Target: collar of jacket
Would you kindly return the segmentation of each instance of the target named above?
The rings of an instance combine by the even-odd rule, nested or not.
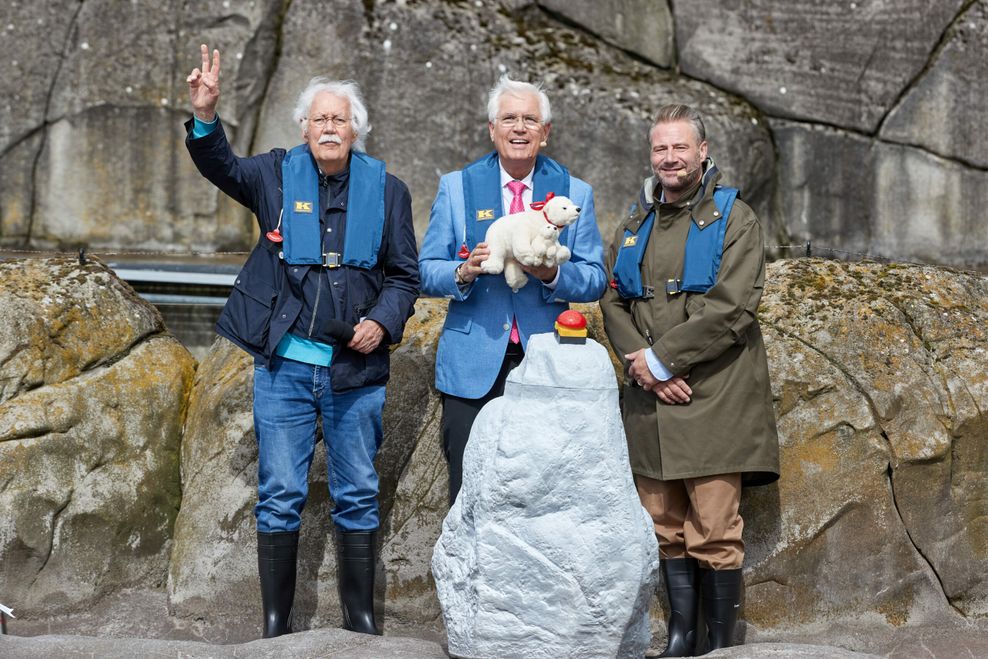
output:
[[[689,200],[684,203],[681,199],[678,204],[689,209],[692,221],[702,227],[717,219],[719,214],[713,201],[713,190],[721,176],[718,168],[711,158],[703,162],[704,172],[696,191]],[[653,175],[645,179],[641,188],[637,204],[633,206],[623,226],[624,229],[637,233],[641,224],[654,207],[656,202],[654,192],[657,187],[657,178]]]
[[[325,188],[326,192],[326,208],[333,208],[346,210],[346,203],[350,190],[350,166],[348,162],[346,169],[339,173],[332,176],[326,176],[321,172],[319,172],[319,186]]]
[[[692,221],[701,228],[710,224],[720,218],[720,213],[713,199],[713,193],[721,177],[719,170],[712,160],[708,158],[705,171],[698,190],[686,205]]]
[[[349,157],[347,164],[342,171],[332,175],[326,175],[318,171],[319,183],[320,187],[327,191],[326,198],[326,204],[328,208],[334,208],[345,209],[349,182],[350,162]]]

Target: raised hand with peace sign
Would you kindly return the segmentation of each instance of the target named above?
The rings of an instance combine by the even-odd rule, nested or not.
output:
[[[192,104],[194,113],[200,120],[208,123],[213,121],[216,115],[215,110],[220,94],[219,82],[220,64],[220,51],[213,49],[212,62],[210,62],[208,46],[203,43],[200,47],[201,57],[201,68],[195,68],[188,77],[190,99]]]
[[[197,170],[220,190],[255,213],[261,241],[246,260],[217,325],[217,332],[272,368],[255,378],[254,416],[258,450],[257,550],[264,638],[290,633],[303,509],[315,426],[287,427],[285,421],[316,409],[344,442],[329,442],[326,460],[335,466],[329,496],[334,501],[342,620],[349,631],[379,634],[374,615],[375,529],[379,527],[378,478],[374,462],[381,440],[385,384],[389,373],[388,345],[401,336],[420,287],[410,195],[406,184],[387,172],[384,162],[352,149],[368,130],[367,112],[357,83],[316,77],[300,92],[301,106],[293,120],[304,144],[240,157],[234,152],[216,112],[220,94],[220,52],[201,45],[201,65],[187,76],[194,121],[186,121],[186,145]],[[328,281],[343,299],[372,302],[336,308],[323,289]],[[352,263],[341,256],[366,264],[367,276],[351,276]],[[304,346],[290,358],[282,357],[286,345]],[[321,194],[321,179],[327,179],[331,189]],[[292,340],[295,325],[308,329]],[[354,256],[347,240],[360,246]],[[306,281],[293,277],[302,269]],[[337,196],[345,202],[329,204]]]

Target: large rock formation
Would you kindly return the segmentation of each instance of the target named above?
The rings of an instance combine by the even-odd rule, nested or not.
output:
[[[978,75],[988,41],[988,4],[987,0],[930,2],[865,1],[825,5],[808,1],[755,0],[739,6],[706,0],[673,6],[680,66],[685,74],[742,96],[766,116],[778,150],[779,218],[795,244],[812,240],[820,254],[845,258],[864,253],[893,259],[985,267],[988,255],[983,248],[988,232],[980,219],[988,185],[979,110],[987,88],[984,76]]]
[[[988,225],[979,219],[988,200],[988,172],[910,146],[879,141],[847,131],[793,122],[772,120],[782,165],[787,173],[786,183],[778,190],[793,241],[811,241],[817,254],[855,260],[867,255],[915,259],[931,262],[980,265],[988,264],[988,258],[980,247],[988,242]]]
[[[779,422],[783,474],[778,484],[746,491],[743,507],[748,552],[743,627],[749,640],[800,640],[878,653],[916,643],[941,657],[983,653],[988,639],[988,511],[984,477],[988,431],[988,278],[939,268],[801,259],[770,264],[761,311]],[[70,623],[55,614],[80,612],[86,633],[135,629],[134,616],[156,614],[151,630],[174,637],[238,643],[259,635],[252,511],[257,463],[250,416],[251,360],[219,340],[192,381],[192,360],[164,331],[157,313],[99,264],[56,260],[0,264],[0,499],[0,594],[19,616],[11,631],[41,633]],[[421,300],[403,343],[394,350],[381,457],[383,528],[379,593],[387,633],[441,634],[440,610],[428,564],[446,511],[446,468],[439,449],[439,401],[431,385],[435,344],[445,315],[443,300]],[[297,604],[300,630],[339,624],[324,463],[315,464],[305,520]],[[145,599],[161,604],[168,558],[170,617],[134,604]],[[586,305],[592,337],[604,342],[595,305]],[[187,404],[179,489],[178,441]],[[654,607],[656,643],[662,638],[662,611]],[[948,630],[965,629],[961,646]],[[127,610],[113,612],[113,601],[125,602]],[[92,604],[106,615],[83,613]]]
[[[535,4],[550,12],[555,12],[566,21],[571,21],[607,43],[635,54],[663,68],[670,68],[675,64],[674,33],[671,11],[666,3],[652,0],[613,0],[609,2],[576,3],[565,0],[540,0],[529,4]]]
[[[242,105],[256,107],[271,69],[279,2],[238,2],[232,10],[220,5],[182,8],[170,3],[54,0],[43,4],[12,2],[0,6],[0,50],[11,69],[0,83],[5,101],[0,108],[0,244],[48,248],[77,245],[170,251],[243,249],[251,233],[248,222],[215,222],[218,208],[228,204],[203,185],[185,150],[181,123],[188,118],[184,55],[196,52],[201,39],[231,45],[224,60],[225,112],[232,113]],[[250,133],[255,113],[239,110],[238,122]],[[236,144],[246,150],[247,139]]]
[[[987,546],[984,481],[988,379],[983,366],[988,357],[988,281],[983,277],[933,267],[841,263],[803,258],[770,265],[761,309],[782,441],[783,478],[773,486],[748,490],[744,502],[748,546],[747,597],[742,614],[751,635],[786,636],[784,631],[827,620],[865,620],[891,634],[900,626],[936,622],[939,625],[985,615]],[[253,449],[249,427],[248,362],[233,349],[219,343],[201,368],[186,435],[186,498],[176,532],[172,597],[176,613],[216,620],[228,613],[257,617],[252,549]],[[434,346],[444,317],[444,300],[420,300],[406,340],[393,354],[384,460],[383,597],[387,626],[437,628],[439,610],[428,562],[445,513],[446,468],[439,449],[437,396],[430,390]],[[302,624],[332,624],[337,614],[335,602],[334,557],[316,538],[329,534],[324,476],[320,465],[313,470],[311,542],[304,559],[308,583],[319,577],[320,586],[301,591]],[[209,506],[234,488],[230,474],[243,481],[235,505]],[[178,559],[219,553],[236,561],[224,560],[222,572],[205,561]],[[200,397],[212,386],[219,397],[227,401],[222,413]],[[184,516],[203,515],[195,528],[216,530],[183,534]],[[583,307],[600,342],[600,317],[594,304]],[[242,590],[230,589],[226,575],[242,575]],[[211,589],[195,585],[196,580],[221,579]],[[191,571],[181,589],[177,572]],[[236,533],[219,530],[236,519]],[[191,447],[192,441],[207,441],[202,450]],[[218,395],[224,386],[241,393]]]
[[[485,405],[475,420],[463,460],[463,486],[445,521],[431,562],[446,625],[450,653],[466,657],[640,657],[651,643],[647,611],[658,579],[658,549],[651,518],[640,503],[631,475],[616,382],[607,350],[593,340],[583,344],[558,344],[552,333],[532,336],[523,363],[508,375],[503,396]]]
[[[768,349],[782,445],[782,478],[777,486],[752,491],[745,503],[749,548],[745,618],[753,624],[766,627],[867,614],[884,617],[892,626],[960,616],[975,618],[988,614],[988,492],[984,477],[988,431],[988,279],[934,268],[796,260],[773,264],[760,315]]]
[[[685,4],[673,4],[680,65],[686,75],[708,81],[747,99],[769,115],[843,126],[858,131],[872,132],[907,86],[921,73],[946,28],[965,4],[965,0],[945,0],[932,4],[923,0],[880,0],[821,5],[813,0],[750,0],[742,6],[730,7],[716,0],[702,0]]]
[[[0,559],[0,594],[19,616],[30,618],[75,611],[124,588],[162,586],[171,545],[172,527],[181,499],[178,459],[181,432],[195,361],[175,339],[166,334],[159,313],[99,263],[64,260],[0,262],[0,436]]]
[[[712,155],[765,220],[771,240],[813,241],[819,249],[872,253],[884,257],[980,267],[988,266],[985,227],[977,222],[985,201],[986,139],[979,126],[988,84],[980,72],[988,39],[988,0],[866,0],[822,5],[809,0],[753,0],[748,2],[612,0],[580,3],[563,0],[419,1],[415,2],[234,0],[179,8],[171,3],[54,0],[46,3],[11,2],[0,6],[0,52],[9,68],[0,86],[5,103],[0,105],[0,246],[54,248],[84,244],[103,250],[223,251],[249,249],[255,225],[247,212],[202,181],[185,153],[183,121],[190,118],[184,77],[198,62],[198,44],[205,41],[223,51],[223,98],[219,109],[237,152],[248,154],[299,142],[299,131],[290,118],[298,91],[315,74],[357,79],[365,90],[374,128],[367,146],[411,186],[417,233],[423,235],[440,174],[461,167],[490,148],[486,132],[486,91],[501,73],[544,81],[554,105],[554,128],[547,151],[595,187],[598,216],[606,239],[623,216],[648,168],[645,132],[657,106],[674,100],[694,104],[707,116]]]
[[[169,612],[180,617],[202,617],[210,612],[214,619],[237,635],[237,620],[256,618],[248,629],[256,636],[260,624],[253,505],[256,501],[257,456],[251,409],[253,373],[251,357],[224,339],[217,339],[211,351],[199,366],[191,394],[187,421],[182,442],[182,481],[183,501],[174,527],[174,543],[169,569],[168,588],[170,595]],[[317,502],[325,497],[314,487],[312,494]],[[307,514],[319,507],[317,503],[306,509]]]
[[[520,78],[544,79],[555,108],[554,130],[548,152],[595,186],[599,218],[607,234],[623,215],[647,172],[646,130],[655,107],[674,98],[694,103],[708,113],[718,161],[758,207],[768,210],[774,157],[770,136],[752,108],[713,88],[669,73],[674,61],[671,14],[665,3],[625,0],[584,7],[564,2],[489,1],[481,5],[438,1],[385,3],[338,0],[327,2],[233,1],[181,9],[167,3],[60,2],[39,5],[20,3],[0,7],[0,52],[14,67],[0,84],[10,101],[0,111],[0,245],[48,248],[80,244],[106,250],[212,251],[250,248],[254,222],[248,213],[200,178],[185,151],[183,121],[189,118],[185,76],[198,62],[198,44],[205,42],[222,50],[223,94],[219,110],[237,151],[245,155],[300,142],[300,131],[290,118],[297,94],[314,74],[357,79],[365,90],[373,124],[368,147],[411,187],[417,233],[423,236],[440,174],[464,166],[490,149],[486,131],[486,92],[503,71]],[[133,36],[121,45],[117,34]]]
[[[981,127],[979,106],[988,90],[988,79],[979,74],[979,68],[988,49],[988,2],[979,1],[965,3],[962,12],[953,22],[915,83],[892,109],[882,126],[880,136],[884,140],[913,146],[982,170],[988,168],[988,139]]]

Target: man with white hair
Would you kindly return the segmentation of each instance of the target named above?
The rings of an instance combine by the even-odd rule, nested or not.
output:
[[[199,171],[221,190],[254,212],[260,227],[259,241],[246,261],[216,326],[217,332],[254,356],[254,425],[258,448],[258,502],[255,508],[265,638],[288,633],[295,588],[296,561],[301,514],[307,498],[307,477],[317,438],[317,419],[321,417],[337,541],[338,581],[345,629],[378,635],[373,609],[375,533],[379,525],[378,478],[373,462],[382,439],[382,413],[389,370],[389,345],[399,342],[418,293],[419,279],[409,191],[403,182],[386,172],[384,163],[363,153],[363,140],[370,129],[357,84],[314,78],[300,95],[294,116],[305,142],[289,150],[279,149],[247,158],[234,156],[215,111],[219,96],[219,52],[201,45],[202,65],[187,77],[195,117],[188,124],[187,146]]]
[[[596,302],[606,284],[601,239],[596,223],[592,187],[569,173],[563,165],[539,153],[547,144],[551,128],[551,110],[548,97],[540,86],[511,79],[504,75],[488,94],[488,131],[495,150],[463,169],[442,176],[420,255],[423,293],[450,299],[446,321],[439,342],[436,359],[436,388],[441,392],[443,404],[441,430],[444,454],[449,466],[449,505],[454,502],[461,485],[463,453],[476,415],[489,400],[502,395],[508,372],[521,362],[528,339],[533,334],[553,331],[555,318],[573,302]],[[495,218],[527,209],[531,203],[545,200],[548,193],[567,196],[581,209],[579,219],[560,233],[559,241],[573,252],[569,261],[558,266],[522,266],[533,282],[514,293],[503,276],[482,274],[480,264],[491,255],[484,238],[487,229]]]

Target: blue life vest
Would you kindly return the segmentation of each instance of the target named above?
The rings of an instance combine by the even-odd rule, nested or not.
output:
[[[319,182],[317,170],[307,145],[302,144],[287,152],[282,162],[282,184],[283,198],[281,230],[284,237],[283,248],[284,260],[291,265],[322,265],[322,232],[320,226]],[[342,264],[367,269],[375,267],[384,229],[385,213],[384,197],[386,174],[385,163],[361,152],[351,151],[346,223]]]
[[[720,218],[704,227],[699,227],[695,222],[691,222],[685,246],[684,265],[680,284],[675,292],[684,291],[706,293],[716,282],[723,251],[723,246],[729,216],[738,193],[738,189],[718,186],[714,189],[713,200],[720,213]],[[624,233],[623,242],[618,251],[613,273],[613,284],[621,297],[628,299],[653,297],[650,287],[644,286],[641,277],[641,266],[655,219],[655,211],[651,210],[636,232],[626,228]]]
[[[464,239],[467,249],[472,250],[477,243],[484,241],[486,232],[492,221],[504,215],[502,204],[502,190],[498,157],[495,151],[466,166],[462,171],[465,211],[466,230]],[[533,177],[533,200],[538,201],[545,199],[547,193],[552,191],[555,195],[569,196],[570,178],[568,170],[562,165],[547,157],[539,155],[536,161]],[[560,234],[560,242],[565,240],[564,235],[568,227]]]

